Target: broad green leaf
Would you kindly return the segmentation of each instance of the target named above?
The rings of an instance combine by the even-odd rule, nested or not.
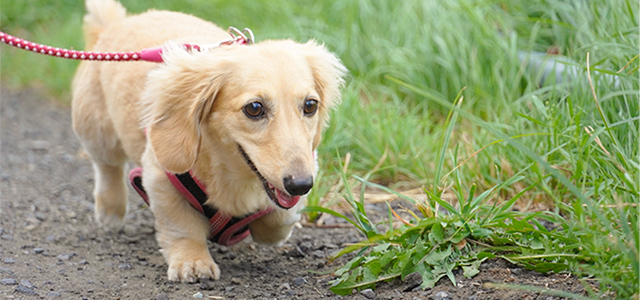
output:
[[[385,243],[378,245],[374,247],[373,247],[372,251],[375,253],[379,253],[384,251],[388,249],[391,244],[389,243]]]
[[[450,242],[454,244],[458,244],[459,243],[469,235],[468,231],[464,229],[460,228],[458,228],[458,229],[450,239]]]
[[[379,276],[378,276],[381,272],[382,268],[380,263],[378,260],[374,260],[364,266],[363,272],[363,276],[362,280],[366,282],[371,282],[376,280]]]
[[[545,248],[543,243],[542,243],[538,237],[534,236],[535,237],[532,237],[530,241],[530,245],[531,249],[543,249]]]
[[[479,273],[479,268],[482,263],[487,258],[480,258],[482,259],[477,259],[473,261],[468,265],[463,265],[462,267],[463,271],[463,275],[467,278],[471,278]]]
[[[344,265],[336,270],[334,273],[336,276],[340,276],[352,269],[354,265],[358,264],[362,261],[363,257],[356,257],[352,259]]]
[[[449,245],[446,250],[442,251],[437,251],[440,249],[437,249],[427,255],[424,259],[425,263],[432,265],[437,265],[439,264],[445,259],[451,255],[452,251],[451,245]]]
[[[442,242],[444,239],[444,230],[441,224],[441,223],[438,222],[433,225],[429,234],[429,240],[432,242],[437,244]]]

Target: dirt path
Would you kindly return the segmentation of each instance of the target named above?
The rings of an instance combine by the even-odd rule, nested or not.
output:
[[[211,251],[222,272],[221,280],[188,284],[167,282],[166,266],[154,238],[153,217],[150,211],[132,190],[125,228],[117,233],[104,232],[94,224],[91,192],[93,184],[90,162],[77,155],[80,146],[71,129],[69,107],[45,100],[30,91],[13,92],[2,89],[0,135],[1,151],[0,178],[0,299],[194,299],[301,299],[340,298],[329,291],[330,273],[337,264],[327,266],[325,257],[344,244],[362,239],[355,230],[300,227],[283,247],[272,248],[251,244],[243,244],[228,248],[210,244]],[[583,286],[572,277],[564,275],[543,276],[497,260],[484,264],[479,275],[470,280],[457,274],[458,286],[454,287],[446,280],[441,280],[434,289],[423,291],[418,288],[419,276],[405,283],[385,284],[374,291],[357,292],[346,298],[363,299],[559,299],[548,295],[511,290],[493,290],[482,287],[487,282],[526,284],[578,292],[583,292]]]

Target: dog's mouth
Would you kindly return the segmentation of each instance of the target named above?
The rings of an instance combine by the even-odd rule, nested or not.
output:
[[[300,196],[292,196],[288,194],[288,193],[277,188],[266,180],[260,173],[255,165],[251,160],[247,154],[239,144],[238,146],[239,150],[246,162],[249,166],[254,172],[261,181],[266,192],[268,196],[275,204],[284,209],[289,209],[296,205],[300,199]]]

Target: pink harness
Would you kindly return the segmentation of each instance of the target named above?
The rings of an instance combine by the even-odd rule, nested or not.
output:
[[[191,205],[198,211],[203,214],[209,219],[210,227],[210,231],[208,239],[221,245],[229,246],[240,242],[250,234],[248,226],[251,222],[272,212],[275,208],[270,208],[243,216],[237,217],[229,216],[222,213],[217,209],[205,204],[208,199],[206,192],[205,186],[188,172],[181,174],[175,174],[167,172],[166,174],[172,184]],[[129,178],[132,186],[149,206],[149,201],[148,196],[142,184],[142,168],[138,167],[133,169],[130,173]]]

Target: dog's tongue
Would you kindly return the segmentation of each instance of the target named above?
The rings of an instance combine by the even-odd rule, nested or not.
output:
[[[294,206],[299,202],[300,196],[291,196],[284,192],[283,192],[276,188],[276,195],[278,203],[281,206],[288,209]]]

